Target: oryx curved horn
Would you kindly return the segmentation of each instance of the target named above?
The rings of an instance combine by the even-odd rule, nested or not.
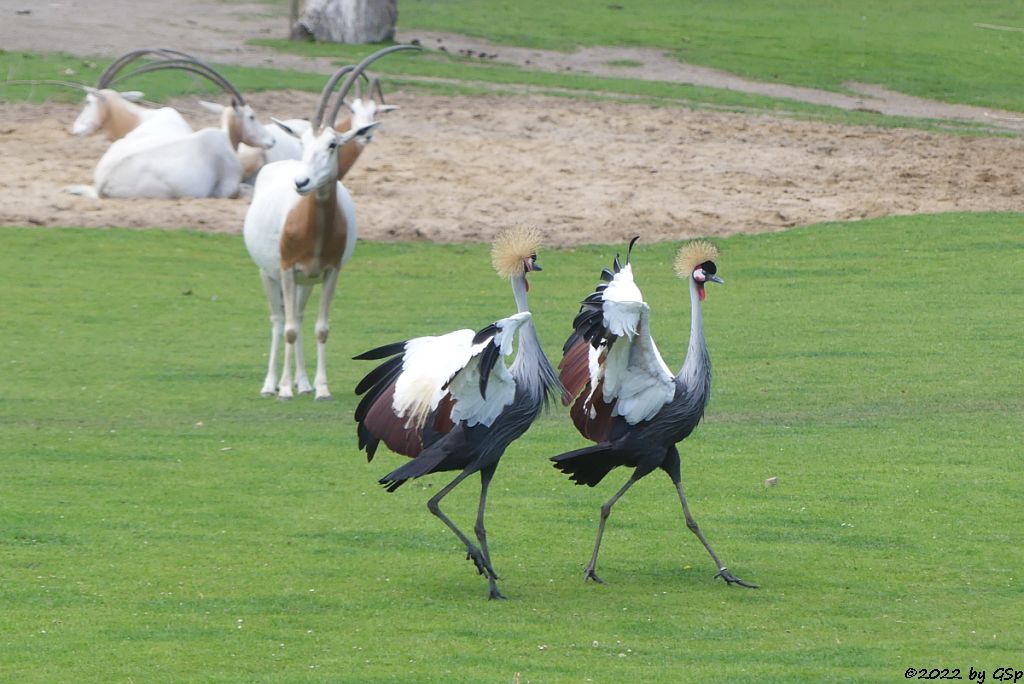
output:
[[[186,59],[168,59],[151,63],[141,66],[115,80],[118,81],[143,74],[164,70],[178,70],[187,71],[204,77],[220,87],[226,93],[235,98],[238,104],[245,105],[246,101],[242,93],[219,72],[204,62],[190,57]]]
[[[370,80],[368,91],[368,97],[373,98],[375,91],[379,100],[379,104],[383,105],[386,104],[383,93],[379,77],[375,76]]]
[[[149,55],[158,56],[164,59],[194,59],[190,55],[176,50],[165,48],[144,48],[130,51],[118,58],[108,66],[98,79],[95,87],[99,89],[108,88],[116,76],[130,63]]]
[[[322,90],[318,103],[310,122],[313,129],[316,130],[321,126],[323,117],[328,103],[335,87],[340,79],[351,71],[355,69],[355,65],[347,65],[338,69],[327,82]]]
[[[330,120],[333,122],[336,118],[341,108],[350,89],[359,77],[364,77],[364,71],[371,63],[384,56],[391,53],[403,50],[421,50],[420,46],[409,44],[399,44],[378,50],[365,58],[349,72],[339,91],[332,111]]]
[[[34,79],[32,80],[11,80],[0,82],[0,85],[56,85],[85,91],[87,92],[94,88],[85,84],[67,81],[48,79]]]

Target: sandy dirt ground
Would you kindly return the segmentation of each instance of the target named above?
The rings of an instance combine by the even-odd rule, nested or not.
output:
[[[777,230],[820,221],[956,210],[1019,210],[1024,200],[1024,141],[1013,138],[956,137],[917,131],[848,127],[747,115],[541,98],[482,98],[442,97],[398,92],[388,99],[403,107],[388,118],[346,182],[357,201],[361,237],[378,240],[480,241],[512,223],[541,226],[557,243],[620,242],[637,233],[650,240]],[[91,181],[92,169],[107,143],[99,138],[78,139],[67,131],[78,110],[72,105],[1,104],[0,225],[157,226],[240,232],[247,200],[97,200],[68,195],[62,187]],[[308,116],[316,99],[307,93],[277,92],[252,97],[256,110],[284,116]]]
[[[381,240],[484,241],[506,225],[526,223],[542,227],[556,243],[620,242],[637,233],[649,240],[776,230],[821,221],[952,210],[1020,210],[1024,201],[1022,138],[949,136],[916,131],[839,126],[752,115],[527,96],[468,98],[397,92],[388,96],[403,109],[390,116],[346,182],[356,200],[362,238]],[[0,104],[0,225],[150,226],[240,232],[247,200],[93,200],[66,194],[64,185],[91,183],[93,167],[108,143],[100,138],[77,139],[68,132],[78,107],[60,104]],[[178,0],[175,16],[167,16],[164,3],[135,0],[66,0],[43,3],[0,0],[0,44],[6,49],[58,49],[76,54],[113,56],[142,45],[159,45],[192,51],[214,61],[329,72],[331,66],[244,45],[246,38],[283,34],[284,18],[269,5]],[[653,50],[594,48],[566,55],[492,46],[463,37],[419,32],[399,38],[420,37],[426,47],[498,52],[498,60],[536,68],[622,75],[719,86],[834,105],[915,116],[981,121],[1013,128],[1020,122],[1011,115],[918,100],[867,88],[863,97],[754,83],[723,73],[678,63]],[[251,97],[262,116],[308,117],[315,100],[311,94],[284,91]],[[178,102],[195,126],[215,124],[190,102]],[[616,58],[644,62],[634,73],[607,65]]]

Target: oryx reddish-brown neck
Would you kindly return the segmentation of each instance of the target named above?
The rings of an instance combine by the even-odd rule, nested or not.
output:
[[[221,114],[221,128],[227,133],[231,147],[236,150],[242,141],[242,128],[240,119],[233,107],[225,107]]]
[[[340,148],[338,152],[338,179],[340,180],[344,178],[348,171],[352,168],[364,149],[366,144],[356,139],[351,139]],[[333,127],[335,131],[343,132],[348,131],[351,127],[351,115],[342,119],[336,120]]]
[[[103,91],[102,97],[99,102],[102,108],[101,125],[103,132],[109,140],[114,141],[122,138],[140,125],[141,118],[134,105],[124,99],[114,91]]]
[[[307,276],[315,278],[321,276],[326,268],[340,268],[347,241],[348,225],[338,206],[336,180],[332,179],[322,188],[302,197],[287,216],[281,238],[281,267],[285,269],[296,267]]]

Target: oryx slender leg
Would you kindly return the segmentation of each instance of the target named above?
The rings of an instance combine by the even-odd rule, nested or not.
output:
[[[317,341],[317,367],[314,381],[316,393],[315,398],[319,400],[326,400],[332,398],[327,384],[326,363],[326,344],[329,332],[328,316],[339,277],[339,269],[331,268],[326,271],[322,285],[318,316],[316,323],[315,330]]]
[[[304,322],[304,311],[313,289],[313,285],[297,285],[297,323],[298,327],[295,345],[295,369],[297,389],[299,394],[313,393],[313,387],[309,380],[304,357],[304,343],[302,337],[302,329]]]
[[[296,342],[298,337],[297,306],[297,292],[294,269],[290,268],[281,268],[281,288],[283,300],[285,317],[284,334],[286,343],[282,375],[280,380],[278,398],[284,400],[293,398],[293,378],[292,365],[295,359]]]
[[[277,391],[277,365],[284,325],[284,310],[280,285],[261,270],[260,274],[270,309],[271,333],[271,343],[268,364],[268,370],[260,395],[268,397],[276,395]]]

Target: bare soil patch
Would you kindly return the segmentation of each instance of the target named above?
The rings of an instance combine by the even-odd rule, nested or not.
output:
[[[817,222],[925,212],[1020,210],[1024,196],[1024,141],[1016,138],[957,137],[912,130],[849,127],[760,116],[535,97],[443,97],[397,91],[390,99],[403,107],[390,116],[346,182],[356,200],[361,238],[376,240],[487,241],[501,228],[514,224],[538,225],[558,244],[621,242],[638,233],[649,240],[768,231]],[[93,167],[107,145],[99,138],[77,139],[68,132],[78,107],[61,104],[36,105],[0,103],[0,225],[167,227],[238,233],[247,207],[247,200],[94,200],[65,194],[63,186],[91,182]],[[282,117],[308,116],[315,97],[305,92],[262,93],[251,98],[258,112]],[[213,125],[213,119],[195,118],[196,125]]]
[[[543,227],[557,243],[618,242],[638,233],[651,240],[774,230],[821,221],[952,210],[1020,210],[1022,202],[1022,139],[953,137],[917,131],[846,127],[760,116],[535,97],[462,98],[395,93],[404,110],[391,116],[346,182],[356,198],[363,238],[382,240],[484,241],[507,224],[528,223]],[[165,3],[130,0],[62,0],[58,2],[4,2],[0,8],[0,45],[12,50],[61,50],[80,55],[113,56],[144,45],[173,47],[203,55],[211,61],[327,72],[331,65],[244,44],[253,37],[284,37],[286,24],[282,8],[267,3],[179,0],[170,14]],[[247,207],[247,200],[91,200],[65,194],[64,185],[88,183],[107,141],[74,139],[67,131],[78,110],[73,105],[0,104],[0,225],[151,226],[238,233]],[[864,85],[857,96],[753,82],[723,72],[680,63],[656,50],[598,47],[558,53],[497,46],[462,36],[404,31],[399,39],[420,38],[426,48],[496,53],[495,59],[529,68],[603,74],[716,86],[843,107],[914,116],[981,121],[1011,129],[1024,126],[1017,115],[919,100]],[[282,91],[252,97],[260,113],[282,117],[308,116],[314,96]],[[196,114],[195,125],[214,125],[187,103],[180,103]]]

